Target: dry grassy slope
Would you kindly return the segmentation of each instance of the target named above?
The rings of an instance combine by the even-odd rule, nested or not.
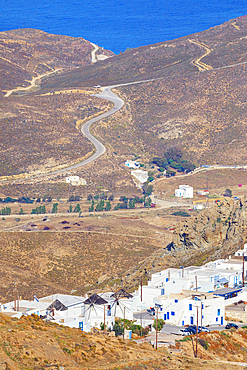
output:
[[[228,164],[246,163],[246,121],[245,117],[246,105],[245,93],[246,89],[246,64],[238,65],[234,67],[218,69],[227,66],[247,62],[246,49],[247,17],[241,17],[205,31],[175,40],[134,49],[96,65],[61,76],[54,76],[42,85],[44,89],[52,89],[58,86],[77,86],[81,85],[90,86],[96,82],[103,85],[161,77],[165,78],[161,80],[118,88],[118,92],[124,98],[126,103],[125,107],[113,117],[107,118],[93,129],[94,133],[111,146],[114,152],[125,155],[138,154],[143,161],[161,154],[169,144],[177,144],[181,146],[187,159],[191,159],[197,164],[217,163]],[[205,71],[200,71],[195,62],[199,57]]]
[[[76,290],[79,295],[94,288],[101,289],[103,280],[105,286],[108,282],[111,290],[122,284],[120,276],[131,266],[135,266],[159,247],[159,240],[133,237],[126,232],[127,236],[103,235],[101,233],[59,232],[30,233],[14,232],[9,233],[1,232],[0,258],[1,262],[0,267],[1,284],[0,295],[5,301],[13,298],[13,287],[16,282],[22,297],[31,298],[34,294],[42,296],[56,292],[70,293],[71,290]]]
[[[212,369],[219,370],[223,367],[227,370],[238,368],[230,363],[221,364],[221,360],[241,361],[246,359],[246,347],[244,341],[246,334],[244,330],[238,330],[236,334],[230,334],[227,342],[221,334],[222,340],[217,338],[218,334],[206,335],[205,339],[209,340],[210,346],[208,351],[203,350],[199,344],[199,359],[194,359],[190,342],[183,343],[182,347],[186,354],[180,355],[172,355],[165,349],[160,349],[156,352],[148,343],[139,345],[134,342],[125,342],[120,338],[111,337],[100,334],[86,334],[77,329],[72,329],[53,324],[49,324],[42,321],[36,316],[17,319],[11,319],[0,313],[0,370],[35,369],[43,369],[47,367],[54,369],[62,368],[71,370],[80,369],[118,369],[135,370],[148,369],[152,370],[163,369],[169,369],[174,370],[179,368],[195,370],[199,368],[203,370]],[[221,347],[221,341],[228,351]],[[223,355],[218,351],[220,347]]]
[[[34,173],[37,171],[48,171],[58,166],[64,166],[81,161],[92,153],[94,149],[90,142],[80,133],[80,126],[76,124],[79,121],[109,109],[111,105],[101,99],[93,98],[80,91],[75,90],[67,93],[53,95],[39,96],[30,95],[17,98],[15,97],[6,98],[0,102],[0,129],[1,133],[0,146],[0,177],[28,173]]]
[[[216,360],[223,361],[222,368],[226,369],[225,368],[227,362],[238,362],[247,363],[247,348],[246,344],[247,334],[247,329],[232,329],[228,330],[219,332],[215,331],[208,333],[200,333],[199,336],[198,352],[198,356],[202,361],[202,359],[215,361]],[[193,341],[181,342],[177,343],[177,347],[180,347],[183,351],[184,355],[193,356],[195,348],[195,336],[193,336],[194,340]]]
[[[241,61],[245,61],[246,53],[245,42],[247,17],[240,17],[235,20],[231,20],[219,26],[213,27],[208,30],[170,41],[166,41],[151,45],[141,47],[127,51],[95,65],[67,73],[62,76],[56,76],[52,77],[42,85],[44,89],[59,86],[92,86],[96,81],[103,86],[110,84],[139,80],[158,77],[166,77],[170,75],[176,75],[181,76],[185,73],[195,72],[199,69],[190,62],[206,53],[204,47],[190,42],[191,39],[201,41],[209,45],[211,52],[207,57],[212,63],[212,67],[216,67]],[[219,55],[223,54],[222,58],[219,62]],[[233,22],[237,24],[237,28],[233,26]]]
[[[29,29],[20,29],[4,32],[0,32],[0,63],[1,67],[0,80],[0,90],[4,90],[14,88],[20,86],[28,86],[27,80],[30,81],[33,76],[41,75],[56,69],[69,70],[81,66],[89,65],[91,62],[91,54],[93,47],[90,42],[80,38],[58,35],[49,34],[39,30]],[[108,55],[113,55],[113,52],[103,51]]]

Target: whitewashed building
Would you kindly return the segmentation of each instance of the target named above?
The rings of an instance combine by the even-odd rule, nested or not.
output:
[[[129,168],[136,169],[138,169],[140,167],[140,163],[137,161],[128,160],[125,162],[125,166]]]
[[[65,178],[65,182],[74,186],[86,185],[87,184],[86,180],[81,178],[78,176],[68,176]]]
[[[179,185],[179,189],[175,189],[175,196],[178,197],[189,198],[193,198],[193,187],[192,187],[188,185]]]
[[[183,290],[178,294],[171,293],[169,296],[161,296],[154,299],[154,303],[159,307],[159,318],[164,319],[167,323],[180,326],[191,325],[196,325],[198,319],[198,325],[204,326],[211,325],[225,325],[225,312],[224,297],[215,297],[213,293],[200,293]]]

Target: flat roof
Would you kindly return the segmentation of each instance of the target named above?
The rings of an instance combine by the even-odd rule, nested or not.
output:
[[[238,292],[242,290],[242,288],[221,288],[223,289],[219,289],[213,292],[214,295],[225,295],[231,293]]]

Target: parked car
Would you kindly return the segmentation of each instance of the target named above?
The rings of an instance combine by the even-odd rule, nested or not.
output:
[[[225,329],[229,329],[233,327],[233,328],[238,329],[238,325],[237,325],[233,323],[228,323],[225,327]]]
[[[206,332],[210,332],[210,329],[207,328],[203,326],[201,327],[202,326],[198,326],[198,331],[201,330],[199,331]]]
[[[178,335],[187,336],[191,335],[191,332],[186,329],[180,329],[178,333]]]
[[[187,330],[191,332],[191,334],[196,334],[196,326],[195,325],[192,325],[188,326]],[[201,331],[201,330],[198,326],[198,333],[202,332]]]

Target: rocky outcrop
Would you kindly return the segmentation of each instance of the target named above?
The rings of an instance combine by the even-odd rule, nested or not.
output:
[[[241,244],[245,242],[246,236],[247,214],[247,199],[241,200],[234,200],[230,199],[217,204],[213,207],[209,209],[206,209],[198,214],[198,216],[182,223],[175,229],[173,241],[166,247],[167,253],[172,253],[176,252],[177,254],[189,252],[197,252],[204,253],[209,250],[214,249],[219,250],[223,249],[220,253],[224,255],[224,250],[230,252],[229,246],[236,250]]]
[[[133,290],[140,284],[140,276],[143,276],[144,284],[149,279],[152,273],[160,271],[169,267],[174,267],[194,265],[201,265],[211,260],[228,257],[233,254],[246,242],[247,208],[247,198],[240,200],[234,200],[230,198],[226,200],[200,212],[197,216],[181,222],[175,229],[172,242],[165,247],[160,249],[133,268],[133,267],[126,271],[124,278],[125,286]]]

